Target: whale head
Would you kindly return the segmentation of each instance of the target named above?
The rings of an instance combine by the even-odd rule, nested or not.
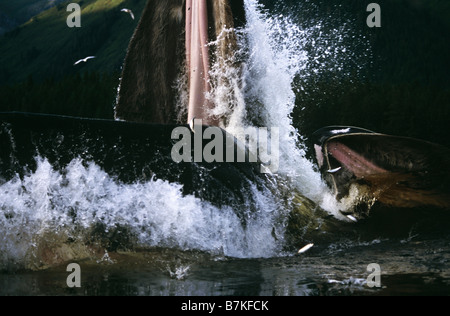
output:
[[[385,205],[404,208],[426,206],[450,209],[450,150],[443,146],[422,140],[406,137],[388,135],[374,132],[363,128],[344,126],[330,126],[319,129],[313,134],[315,157],[322,176],[325,181],[335,194],[338,201],[346,198],[352,193],[357,192],[359,202],[370,203],[378,202]]]

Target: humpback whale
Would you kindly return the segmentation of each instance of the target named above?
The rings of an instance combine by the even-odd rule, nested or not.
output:
[[[426,141],[407,137],[388,135],[356,127],[342,126],[330,126],[319,129],[313,134],[315,155],[318,166],[324,179],[334,192],[338,199],[342,199],[350,194],[352,189],[357,189],[360,200],[369,203],[379,202],[384,205],[405,208],[428,206],[444,209],[450,209],[450,150],[444,146]]]
[[[190,93],[190,104],[185,104],[189,117],[204,121],[194,129],[202,133],[211,125],[218,125],[217,118],[210,116],[207,110],[209,104],[205,96],[209,89],[208,64],[215,58],[227,60],[226,55],[233,52],[236,39],[232,30],[234,25],[243,22],[244,8],[243,1],[181,0],[148,0],[138,25],[130,42],[124,63],[120,89],[115,109],[116,120],[91,119],[31,113],[11,112],[0,112],[0,184],[10,181],[17,175],[23,176],[36,170],[37,159],[47,159],[56,170],[64,170],[71,161],[78,158],[94,162],[120,182],[131,183],[138,181],[148,181],[154,177],[182,185],[183,194],[190,194],[219,206],[232,205],[247,212],[251,198],[247,193],[251,183],[264,181],[265,175],[259,172],[260,164],[249,160],[244,151],[244,162],[236,158],[242,151],[236,150],[231,160],[223,151],[220,161],[232,160],[232,162],[201,162],[191,163],[174,161],[171,155],[174,142],[172,135],[175,128],[188,127],[188,116],[179,120],[174,98],[178,93],[173,86],[177,73],[182,69],[189,77]],[[218,126],[226,144],[240,148],[237,139]],[[207,42],[221,36],[214,50],[208,49]],[[194,140],[194,130],[186,128],[190,135]],[[193,143],[186,148],[194,153]],[[199,183],[206,184],[209,190],[205,190]],[[204,151],[205,144],[201,143],[200,152]]]

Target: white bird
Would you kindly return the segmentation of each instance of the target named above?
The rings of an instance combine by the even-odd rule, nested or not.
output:
[[[76,65],[82,62],[87,62],[87,60],[95,58],[95,56],[89,56],[83,59],[81,59],[75,62],[74,65]]]
[[[130,9],[124,8],[120,10],[123,12],[126,12],[130,14],[131,18],[134,20],[135,18],[133,13]]]

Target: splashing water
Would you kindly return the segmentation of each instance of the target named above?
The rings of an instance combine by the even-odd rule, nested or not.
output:
[[[297,144],[297,132],[292,125],[291,113],[295,105],[295,94],[292,88],[293,79],[305,66],[305,53],[301,50],[304,33],[297,25],[291,23],[288,19],[271,17],[263,13],[256,1],[248,1],[246,8],[248,23],[248,43],[251,53],[245,73],[247,83],[246,94],[250,106],[259,107],[257,116],[261,118],[263,126],[280,128],[280,165],[279,172],[295,179],[299,189],[305,196],[313,199],[318,197],[323,191],[320,175],[314,171],[312,165],[305,157],[305,153]]]
[[[238,30],[239,50],[232,58],[244,60],[242,74],[233,67],[223,70],[218,62],[213,67],[212,77],[226,77],[231,84],[217,87],[212,91],[217,108],[213,114],[228,114],[228,123],[224,129],[239,138],[242,127],[255,126],[278,127],[280,136],[279,160],[280,164],[278,172],[288,177],[301,194],[312,200],[337,217],[344,220],[339,210],[347,208],[354,203],[354,199],[350,199],[343,204],[339,204],[322,180],[311,161],[307,159],[303,143],[304,139],[293,126],[291,114],[294,110],[296,98],[295,91],[304,87],[294,87],[293,82],[298,76],[305,82],[312,81],[310,77],[329,72],[340,72],[340,75],[351,75],[343,72],[346,64],[355,62],[355,56],[349,54],[350,49],[343,43],[350,34],[345,25],[339,29],[333,28],[326,37],[323,22],[319,20],[311,26],[303,27],[294,22],[292,18],[281,14],[274,16],[269,14],[257,0],[247,0],[245,4],[247,23],[246,29]]]
[[[270,213],[270,203],[262,195],[259,201],[261,212],[250,218],[245,229],[240,225],[241,221],[231,208],[218,208],[193,196],[183,196],[179,185],[160,180],[149,181],[145,183],[125,184],[118,183],[92,162],[86,167],[81,160],[74,160],[69,164],[64,172],[55,171],[47,160],[39,160],[37,170],[32,174],[21,179],[17,177],[1,185],[0,196],[0,267],[24,263],[28,267],[40,267],[43,248],[49,248],[48,239],[69,243],[80,242],[87,245],[95,235],[96,227],[101,226],[108,239],[115,235],[119,229],[124,229],[127,235],[121,246],[130,248],[141,247],[163,247],[200,250],[222,255],[237,257],[266,257],[276,254],[280,246],[271,235],[272,231],[268,229],[275,215]],[[61,250],[53,250],[51,255],[56,257]],[[78,254],[68,254],[68,260]],[[90,251],[84,249],[83,254]],[[64,254],[59,254],[63,260]]]
[[[218,207],[191,195],[183,196],[180,185],[156,179],[143,183],[125,184],[115,180],[94,163],[75,159],[63,170],[54,170],[46,158],[36,157],[37,163],[36,171],[22,178],[18,176],[7,182],[0,180],[0,270],[15,266],[27,268],[38,268],[45,265],[44,261],[56,262],[91,255],[98,241],[95,237],[100,226],[105,238],[117,237],[119,246],[125,248],[167,247],[185,250],[196,249],[214,254],[244,258],[283,256],[282,249],[286,215],[290,210],[284,210],[274,192],[260,191],[254,185],[250,193],[255,197],[257,213],[248,215],[245,227],[231,207]],[[290,178],[296,190],[337,216],[338,206],[305,154],[301,137],[293,126],[291,114],[295,106],[295,93],[292,84],[297,75],[308,76],[313,60],[316,70],[318,63],[304,49],[306,41],[315,41],[310,36],[318,29],[303,29],[284,16],[270,16],[256,0],[246,0],[245,5],[248,26],[238,31],[239,49],[232,58],[241,59],[242,72],[236,68],[220,69],[218,63],[212,67],[212,77],[221,83],[225,77],[227,85],[214,86],[210,96],[217,105],[214,114],[227,116],[225,129],[232,134],[236,134],[240,128],[250,126],[278,127],[280,132],[280,164],[279,173]],[[324,50],[318,44],[316,52],[345,52],[345,47],[334,48],[330,46]],[[186,93],[180,90],[180,101]]]
[[[192,268],[188,265],[180,265],[182,266],[177,266],[174,268],[174,272],[171,268],[172,267],[167,267],[167,269],[171,278],[178,280],[180,280],[184,279],[188,276],[190,268]]]

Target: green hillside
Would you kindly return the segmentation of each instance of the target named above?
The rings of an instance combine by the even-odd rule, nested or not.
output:
[[[25,111],[89,117],[112,118],[114,105],[121,69],[129,42],[147,0],[70,0],[61,3],[33,17],[22,25],[0,37],[0,107],[0,111]],[[67,4],[77,2],[81,8],[81,28],[68,28],[66,21],[71,12],[67,12]],[[88,56],[97,56],[87,62],[74,65],[75,61]],[[134,11],[135,20],[131,19],[130,15],[119,10],[126,7]],[[11,11],[19,8],[18,3],[16,7],[10,6]]]
[[[4,35],[0,40],[0,85],[6,82],[10,83],[20,82],[32,76],[34,80],[39,81],[50,77],[58,79],[70,74],[95,70],[105,72],[118,71],[123,62],[129,40],[135,28],[144,5],[146,1],[130,0],[80,0],[71,2],[78,2],[81,6],[81,28],[68,28],[66,20],[70,13],[66,11],[68,0],[46,11],[39,14],[18,28]],[[96,55],[96,59],[77,67],[73,66],[74,62],[89,55]],[[130,8],[136,13],[137,19],[133,21],[128,14],[119,10],[124,7]]]

